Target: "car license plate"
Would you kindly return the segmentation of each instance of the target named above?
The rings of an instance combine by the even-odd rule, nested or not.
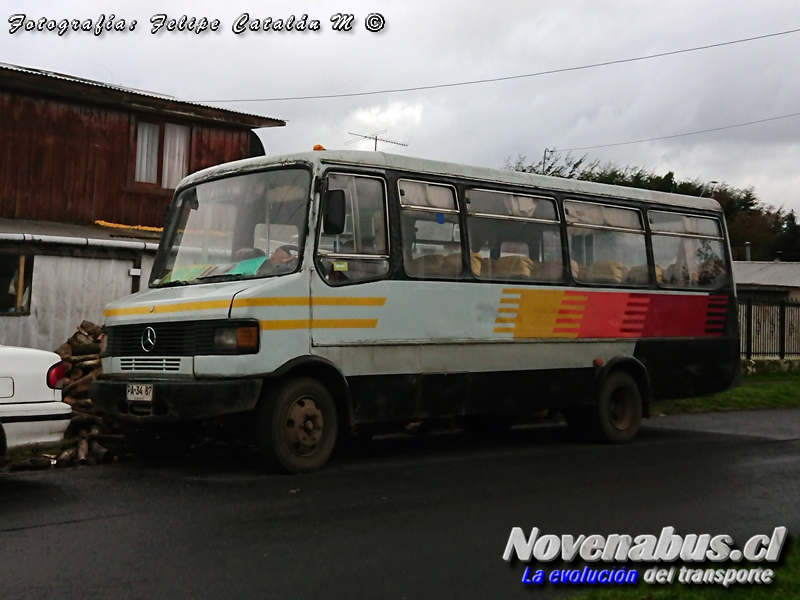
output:
[[[127,399],[130,401],[153,401],[153,384],[127,384]]]

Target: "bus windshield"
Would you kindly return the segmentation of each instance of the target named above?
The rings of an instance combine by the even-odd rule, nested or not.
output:
[[[154,267],[150,286],[157,287],[280,275],[297,271],[301,259],[300,250],[305,235],[311,176],[310,172],[300,167],[253,173],[207,182],[184,190],[176,199]]]

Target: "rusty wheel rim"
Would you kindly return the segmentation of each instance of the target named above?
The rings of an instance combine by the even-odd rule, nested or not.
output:
[[[322,440],[324,431],[324,423],[323,416],[314,399],[310,397],[301,397],[294,401],[288,410],[284,425],[285,436],[289,449],[298,456],[307,456],[314,453]]]
[[[612,391],[608,407],[608,413],[609,419],[613,427],[618,430],[623,431],[629,428],[634,421],[635,403],[630,391],[623,386],[619,386]]]

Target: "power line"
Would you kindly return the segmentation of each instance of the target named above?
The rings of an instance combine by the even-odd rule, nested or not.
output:
[[[800,32],[800,28],[717,43],[635,57],[601,62],[510,76],[472,80],[431,85],[348,93],[283,97],[198,100],[192,100],[198,102],[214,102],[218,103],[239,102],[266,102],[328,99],[377,95],[448,88],[514,80],[590,69],[647,60],[744,43],[796,33]]]
[[[581,151],[586,150],[636,144],[654,141],[670,139],[695,135],[748,126],[773,121],[800,116],[800,112],[790,114],[762,119],[748,122],[689,132],[629,141],[588,146],[562,149],[559,152]]]

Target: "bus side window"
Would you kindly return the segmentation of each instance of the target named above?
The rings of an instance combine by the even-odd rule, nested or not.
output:
[[[461,244],[461,236],[455,190],[452,186],[405,180],[398,182],[402,212],[401,229],[402,233],[404,266],[406,274],[412,277],[426,279],[438,279],[459,278],[463,271]]]
[[[663,273],[658,283],[666,287],[713,289],[727,283],[729,277],[720,225],[716,219],[699,217],[659,211],[649,211],[649,217],[651,226],[653,251],[657,270]]]
[[[565,200],[564,205],[567,217],[570,257],[576,263],[573,267],[573,275],[577,282],[604,285],[649,286],[651,279],[647,256],[645,231],[639,210],[573,200]]]
[[[320,232],[317,257],[319,270],[322,277],[333,285],[339,285],[374,280],[385,277],[389,270],[386,199],[385,188],[382,180],[375,177],[338,174],[331,174],[328,178],[328,189],[344,189],[346,211],[344,232],[337,235],[330,235]]]
[[[478,279],[493,281],[527,280],[538,282],[561,282],[564,278],[562,259],[561,237],[555,203],[553,199],[485,189],[469,189],[466,195],[472,272]]]

